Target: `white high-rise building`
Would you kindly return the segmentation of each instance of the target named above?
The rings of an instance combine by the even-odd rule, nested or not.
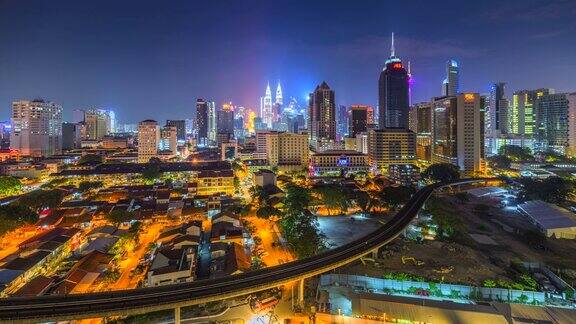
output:
[[[442,92],[444,96],[456,96],[459,92],[459,68],[458,63],[454,60],[449,60],[446,64],[446,77],[443,83]]]
[[[153,157],[157,157],[160,140],[160,128],[158,124],[155,120],[144,120],[138,124],[138,163],[146,163]]]
[[[207,101],[208,109],[208,138],[211,145],[213,145],[216,143],[218,130],[217,129],[217,113],[215,103],[214,101]]]
[[[263,123],[267,125],[268,129],[272,127],[273,117],[272,102],[272,98],[271,91],[269,83],[268,82],[266,89],[265,96],[263,100],[262,109],[262,115],[261,115]]]
[[[275,99],[275,103],[281,105],[279,106],[283,105],[283,98],[282,91],[280,83],[278,83],[276,91]]]
[[[21,155],[32,156],[48,156],[61,153],[62,143],[62,106],[53,102],[49,102],[39,99],[30,101],[26,100],[17,101],[13,102],[12,109],[12,128],[10,140],[11,147],[20,151]]]

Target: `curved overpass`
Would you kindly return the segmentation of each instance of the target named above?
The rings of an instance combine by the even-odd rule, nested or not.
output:
[[[71,295],[51,296],[44,296],[29,298],[12,298],[0,299],[0,321],[59,320],[136,314],[203,303],[235,297],[275,287],[298,280],[314,276],[339,267],[351,262],[384,245],[396,238],[410,223],[424,203],[436,189],[448,186],[497,180],[493,178],[473,178],[444,183],[440,183],[427,186],[415,193],[402,209],[384,225],[366,236],[342,246],[305,259],[233,276],[227,280],[211,279],[173,285],[117,291]]]

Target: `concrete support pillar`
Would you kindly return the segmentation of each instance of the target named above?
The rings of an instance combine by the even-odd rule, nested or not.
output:
[[[181,311],[180,307],[176,307],[174,310],[174,323],[177,324],[181,324]]]
[[[379,259],[378,258],[378,249],[373,249],[371,253],[372,253],[372,258],[375,260]]]
[[[298,302],[300,306],[304,306],[304,287],[305,287],[304,283],[304,279],[301,279],[298,284],[299,285],[298,290]]]

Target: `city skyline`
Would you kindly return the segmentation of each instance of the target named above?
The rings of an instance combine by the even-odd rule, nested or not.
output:
[[[213,98],[218,105],[231,101],[240,106],[258,109],[261,93],[268,80],[282,80],[284,98],[294,97],[305,105],[306,95],[325,79],[337,93],[337,105],[365,104],[376,106],[378,96],[377,81],[389,52],[390,32],[396,32],[396,53],[406,62],[411,61],[413,78],[412,103],[427,101],[441,94],[439,87],[445,75],[445,62],[453,58],[460,64],[460,90],[488,93],[491,83],[506,81],[509,95],[520,89],[553,88],[558,92],[574,90],[576,66],[570,56],[576,49],[576,42],[568,37],[576,26],[569,18],[576,12],[576,5],[568,1],[547,2],[533,1],[495,6],[496,2],[465,5],[460,16],[450,17],[455,3],[407,5],[400,3],[395,11],[388,10],[386,2],[358,5],[332,4],[325,9],[335,17],[335,26],[314,27],[310,20],[313,10],[304,10],[296,3],[262,4],[253,12],[232,3],[205,7],[201,4],[178,3],[168,9],[141,2],[139,7],[103,2],[84,6],[64,1],[49,6],[37,5],[38,10],[27,10],[28,6],[16,3],[0,3],[0,41],[11,45],[0,54],[0,90],[1,120],[8,120],[12,101],[40,97],[64,106],[64,120],[71,120],[71,110],[86,107],[98,107],[115,110],[120,121],[134,123],[149,116],[158,119],[190,118],[196,97]],[[450,23],[431,26],[420,18],[431,13],[439,19],[449,19]],[[211,19],[219,24],[208,31],[197,27]],[[524,39],[510,46],[510,35],[525,35]],[[341,28],[353,21],[354,28]],[[540,63],[543,57],[547,62],[545,69]],[[105,39],[99,35],[111,31]],[[143,118],[133,118],[137,111]],[[194,12],[205,12],[202,18]],[[331,28],[341,30],[336,35]],[[364,17],[360,23],[355,17]]]

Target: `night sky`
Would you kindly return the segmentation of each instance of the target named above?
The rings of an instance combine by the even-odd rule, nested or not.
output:
[[[576,91],[576,1],[523,0],[519,1],[444,1],[356,1],[190,1],[114,1],[0,0],[0,120],[9,119],[12,100],[41,97],[64,105],[66,119],[71,118],[72,109],[91,107],[114,109],[120,122],[136,122],[147,118],[164,119],[189,118],[197,97],[211,98],[219,104],[230,100],[239,105],[257,108],[268,80],[274,85],[281,79],[286,98],[294,96],[303,104],[307,93],[324,79],[336,92],[336,103],[347,105],[357,103],[376,105],[378,76],[389,53],[390,32],[396,33],[397,54],[404,62],[411,61],[414,80],[413,102],[428,100],[440,94],[446,59],[455,58],[461,65],[461,90],[487,92],[491,81],[508,82],[507,94],[522,88],[552,87],[559,91]]]

